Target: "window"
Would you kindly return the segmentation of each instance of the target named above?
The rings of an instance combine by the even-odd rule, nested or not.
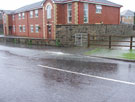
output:
[[[34,26],[32,25],[30,26],[31,32],[32,34],[34,31]]]
[[[39,33],[39,25],[35,25],[35,29],[36,33]]]
[[[38,10],[35,10],[35,17],[38,17]]]
[[[22,32],[22,27],[23,26],[19,25],[19,31]]]
[[[13,15],[12,18],[13,22],[15,19],[15,15]]]
[[[51,5],[48,5],[47,8],[47,19],[51,19],[51,9],[52,9]]]
[[[33,11],[30,11],[30,18],[33,18]]]
[[[13,32],[15,32],[15,25],[13,25]]]
[[[128,19],[128,16],[126,16],[126,19]]]
[[[21,19],[21,13],[18,14],[19,19]]]
[[[68,13],[68,23],[71,23],[72,21],[72,4],[68,4],[67,10],[68,8],[67,13],[68,11],[67,15]]]
[[[4,23],[5,25],[7,21],[7,17],[4,13]]]
[[[23,25],[23,32],[27,31],[26,30],[25,25]]]
[[[100,13],[101,15],[102,11],[102,6],[100,5],[96,5],[96,13]]]
[[[25,13],[22,13],[22,18],[25,19]]]
[[[88,4],[86,3],[84,3],[84,23],[88,23]]]

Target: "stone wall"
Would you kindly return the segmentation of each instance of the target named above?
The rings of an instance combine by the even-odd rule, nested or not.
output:
[[[74,46],[75,44],[75,34],[82,33],[84,40],[83,38],[83,43],[86,43],[82,45],[85,45],[87,44],[87,34],[96,35],[135,35],[135,32],[133,30],[133,25],[105,25],[101,24],[103,25],[98,24],[100,25],[96,24],[98,25],[94,24],[85,24],[81,25],[57,25],[56,28],[56,40],[60,42],[61,46]]]
[[[3,24],[0,24],[0,34],[3,34]]]
[[[4,36],[0,36],[0,42],[2,43],[6,43],[4,44],[8,43],[19,44],[34,45],[38,45],[51,46],[57,46],[56,43],[56,41],[54,40],[50,40],[39,39],[37,38],[38,39],[34,38],[18,37],[12,37]]]

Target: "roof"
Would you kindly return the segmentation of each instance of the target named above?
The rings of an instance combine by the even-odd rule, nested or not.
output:
[[[118,7],[122,7],[122,5],[117,4],[107,0],[51,0],[55,3],[65,3],[78,1],[82,2],[86,2],[96,4],[104,5]],[[47,0],[44,0],[43,3],[46,1]]]
[[[1,11],[7,14],[11,14],[14,13],[14,10],[3,10]]]
[[[52,0],[54,4],[55,3],[65,3],[78,1],[79,2],[86,2],[96,4],[104,5],[117,7],[121,7],[123,6],[109,1],[107,0]],[[20,13],[26,11],[28,11],[36,9],[42,8],[42,4],[47,0],[43,0],[43,1],[38,2],[28,5],[22,7],[15,10],[10,11],[12,10],[5,10],[4,12],[7,14]]]
[[[42,8],[42,2],[44,1],[42,1],[28,5],[25,6],[15,10],[15,13],[20,13],[21,12],[28,11],[36,9]]]
[[[126,10],[122,12],[121,11],[121,16],[134,16],[134,12],[130,10]]]

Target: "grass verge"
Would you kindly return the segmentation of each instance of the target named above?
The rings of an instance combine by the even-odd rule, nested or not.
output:
[[[135,51],[131,51],[128,53],[124,53],[122,57],[126,59],[135,60]]]
[[[96,49],[89,51],[85,52],[84,55],[90,55],[98,52],[102,49],[97,48]]]

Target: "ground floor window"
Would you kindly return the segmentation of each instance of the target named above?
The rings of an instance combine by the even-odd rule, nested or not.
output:
[[[30,26],[31,32],[32,34],[34,31],[34,26],[32,25]]]
[[[13,25],[13,32],[15,32],[15,25]]]
[[[84,23],[88,23],[88,3],[84,3]]]
[[[27,31],[26,30],[25,25],[23,25],[23,32]]]
[[[19,25],[19,31],[22,32],[22,27],[23,26]]]
[[[39,25],[35,25],[35,32],[38,33],[39,33]]]
[[[73,22],[72,21],[72,4],[68,4],[67,10],[68,22],[69,23]]]

